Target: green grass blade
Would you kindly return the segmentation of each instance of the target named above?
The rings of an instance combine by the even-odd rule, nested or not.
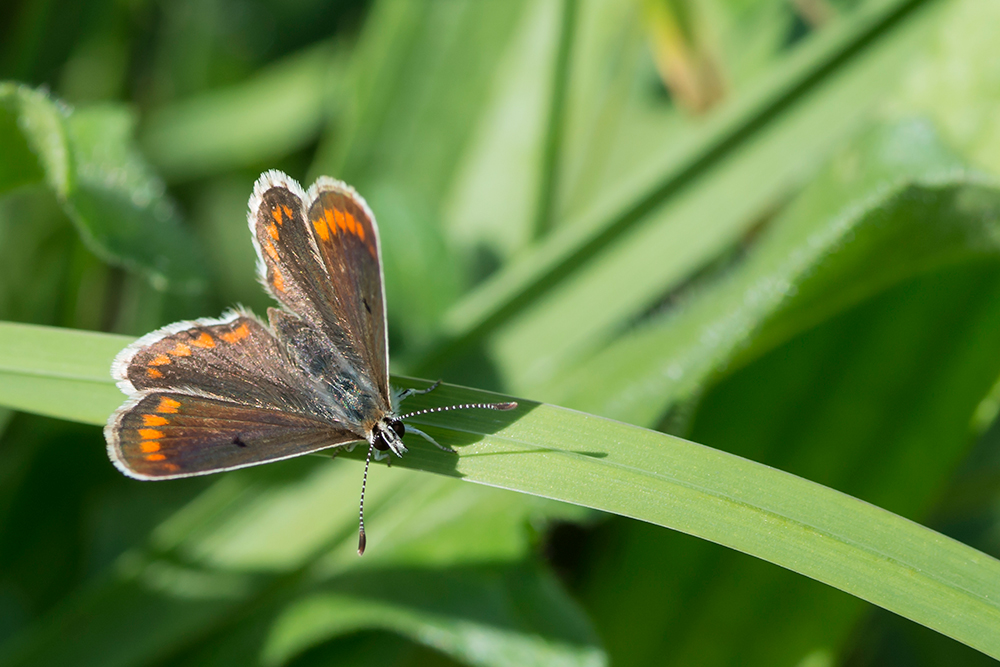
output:
[[[384,570],[355,573],[316,587],[283,611],[262,654],[264,665],[284,665],[300,651],[335,633],[344,633],[363,628],[378,628],[428,643],[470,665],[517,667],[564,665],[568,667],[600,667],[608,663],[601,650],[579,639],[588,635],[588,623],[565,608],[551,616],[553,599],[561,601],[564,597],[554,580],[537,565],[506,567],[481,565],[419,572],[412,570]],[[456,619],[449,616],[459,609],[463,614]]]
[[[907,0],[873,2],[836,28],[821,33],[816,40],[790,58],[759,87],[712,118],[701,131],[691,133],[656,162],[588,207],[582,217],[566,222],[543,243],[530,249],[452,307],[443,325],[444,343],[428,356],[420,371],[435,368],[459,350],[510,320],[583,263],[595,264],[592,258],[611,245],[672,195],[754,140],[762,130],[779,119],[824,86],[816,85],[829,80],[835,85],[829,87],[845,96],[844,104],[832,111],[837,126],[861,111],[874,92],[884,92],[885,81],[857,89],[840,91],[833,73],[843,71],[870,54],[873,41],[885,53],[899,33],[907,40],[907,29],[921,18],[913,11],[926,3]],[[831,116],[818,111],[823,117],[811,132],[813,147],[817,137],[830,132]],[[735,242],[754,220],[727,230],[726,243]],[[692,262],[696,266],[712,259],[719,250],[718,245],[707,248]],[[862,73],[861,78],[877,76],[877,72]],[[846,89],[860,84],[856,81],[847,83]]]
[[[546,399],[638,424],[654,424],[671,405],[699,390],[709,375],[724,364],[739,365],[805,329],[900,282],[933,269],[996,258],[998,251],[995,220],[1000,204],[1000,191],[978,175],[968,173],[942,146],[932,128],[922,121],[880,127],[862,136],[861,148],[843,152],[788,213],[771,227],[744,262],[675,311],[658,318],[611,343],[582,364],[540,390]],[[840,166],[853,158],[859,166],[847,182],[839,181]],[[906,168],[888,163],[906,149]],[[738,362],[731,359],[742,345],[744,349]]]
[[[559,173],[564,131],[566,120],[567,92],[569,85],[571,54],[576,26],[577,0],[563,0],[560,9],[560,30],[549,103],[548,118],[539,183],[539,195],[534,223],[535,239],[540,239],[548,234],[553,225],[553,216],[560,179]]]
[[[523,404],[511,426],[463,449],[455,469],[433,452],[415,452],[403,465],[587,506],[679,530],[750,554],[828,584],[925,625],[998,658],[1000,652],[1000,561],[912,522],[851,497],[775,469],[673,437],[608,420],[542,404]],[[466,437],[472,428],[461,414],[447,423]],[[444,430],[427,429],[443,443],[460,444]]]
[[[42,415],[94,424],[103,425],[112,411],[123,402],[123,395],[114,384],[110,375],[111,362],[116,354],[134,339],[128,337],[80,331],[71,332],[50,327],[5,322],[0,324],[0,405]]]
[[[467,411],[414,418],[443,444],[455,445],[461,453],[457,459],[429,447],[414,447],[401,465],[628,516],[695,535],[755,556],[821,581],[948,635],[994,657],[1000,657],[1000,561],[914,523],[846,495],[789,474],[741,458],[656,432],[548,405],[525,402],[513,413]],[[55,385],[85,379],[94,390],[123,338],[4,323],[0,328],[0,366],[6,401],[17,392],[6,389],[25,376]],[[60,402],[21,400],[18,407],[101,423],[104,416],[87,396],[76,395],[71,387]],[[455,402],[496,399],[492,394],[447,386],[428,396],[411,398],[412,409]],[[11,352],[10,341],[30,339]]]
[[[141,142],[150,158],[170,181],[186,181],[234,168],[260,164],[285,155],[300,148],[318,135],[328,110],[324,108],[342,66],[329,43],[307,49],[273,65],[252,79],[237,86],[211,92],[155,110],[145,122]]]

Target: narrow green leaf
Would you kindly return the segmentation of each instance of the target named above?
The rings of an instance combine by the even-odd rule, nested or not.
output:
[[[515,387],[522,389],[552,371],[548,354],[558,357],[601,342],[601,337],[639,313],[673,285],[732,245],[830,150],[837,138],[854,129],[903,63],[927,24],[922,2],[892,0],[872,3],[793,54],[773,76],[710,119],[702,130],[670,147],[625,183],[621,183],[588,206],[578,219],[567,221],[548,240],[523,254],[450,309],[444,325],[445,340],[420,368],[432,370],[466,346],[521,315],[527,307],[531,312],[497,346],[502,367],[510,363]],[[569,281],[568,296],[548,294],[581,265],[586,265],[589,283]],[[553,304],[599,317],[592,326],[578,327],[591,318],[559,318],[548,309]],[[541,330],[550,344],[541,346],[542,354],[532,358],[521,342]],[[689,194],[683,189],[712,172],[699,192]],[[579,328],[568,335],[585,340],[568,344],[565,326]],[[602,297],[602,308],[594,309],[594,285]],[[668,212],[657,208],[679,193]],[[625,251],[618,250],[618,242],[629,244]],[[664,259],[662,252],[681,253]],[[730,194],[736,185],[740,197]],[[737,157],[732,165],[723,158]],[[527,348],[538,349],[537,340]]]
[[[20,410],[53,417],[103,425],[112,411],[123,402],[124,397],[115,385],[110,374],[111,363],[115,355],[133,340],[129,337],[78,331],[68,338],[64,329],[13,323],[0,323],[0,404]]]
[[[463,0],[446,4],[418,4],[386,0],[374,3],[352,54],[344,95],[354,102],[332,120],[310,171],[312,175],[332,174],[351,183],[370,203],[379,220],[387,292],[395,295],[388,305],[392,329],[402,342],[397,351],[407,353],[431,340],[444,309],[458,297],[462,280],[462,262],[444,238],[441,221],[443,201],[489,93],[491,78],[525,5],[524,1],[486,2]]]
[[[519,409],[507,413],[468,411],[425,416],[413,420],[443,444],[457,446],[461,455],[456,459],[429,447],[414,447],[400,465],[633,517],[695,535],[767,560],[838,588],[941,632],[995,657],[1000,657],[1000,561],[881,509],[790,474],[664,434],[552,406],[522,401]],[[412,399],[412,408],[463,401],[496,400],[495,394],[444,386],[433,394]],[[71,350],[95,344],[95,334],[50,330],[46,348]],[[109,358],[82,359],[62,352],[56,368],[69,368],[71,359],[78,375],[95,378]],[[36,360],[41,352],[28,347],[20,361],[22,369],[48,366]],[[99,349],[108,351],[122,341],[109,336]],[[13,336],[18,325],[4,324],[4,336]]]
[[[855,146],[843,152],[783,219],[775,223],[744,263],[679,309],[625,335],[543,389],[544,395],[562,403],[634,423],[653,424],[675,402],[689,397],[748,340],[754,341],[737,365],[831,315],[905,279],[937,267],[993,257],[1000,253],[1000,190],[963,171],[956,159],[947,153],[928,123],[910,122],[873,130],[861,137]]]
[[[540,193],[535,215],[534,227],[536,239],[543,238],[552,228],[557,194],[560,184],[560,164],[566,120],[567,92],[569,85],[571,56],[575,33],[577,32],[577,0],[563,0],[560,9],[560,29],[549,104],[548,120],[539,183]]]
[[[214,91],[155,110],[145,121],[141,137],[141,144],[153,163],[172,181],[184,181],[285,156],[317,137],[325,117],[336,111],[339,99],[331,95],[343,67],[331,45],[322,44],[291,56],[235,87]]]

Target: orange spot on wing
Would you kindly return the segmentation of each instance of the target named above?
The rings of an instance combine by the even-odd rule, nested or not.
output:
[[[171,363],[171,359],[167,355],[163,354],[159,354],[152,360],[147,364],[150,366],[158,366],[167,365]]]
[[[167,414],[177,413],[181,403],[174,399],[167,397],[161,397],[159,404],[156,409],[157,412]]]
[[[356,235],[356,223],[355,219],[351,213],[347,212],[345,215],[345,224],[347,231],[351,233]]]
[[[221,339],[228,343],[235,343],[249,335],[249,330],[246,324],[244,322],[236,329],[230,332],[220,334]]]
[[[155,429],[139,429],[138,432],[141,438],[145,440],[156,440],[164,437],[164,433],[162,431]]]
[[[168,352],[170,354],[176,356],[185,357],[190,356],[192,352],[189,346],[179,341],[176,346]]]
[[[152,414],[143,414],[143,425],[147,427],[151,427],[160,426],[164,425],[168,423],[167,419],[158,415]]]
[[[342,230],[346,230],[346,221],[343,212],[338,209],[334,209],[334,216],[337,226]]]
[[[292,211],[291,210],[288,206],[283,204],[282,209],[284,213],[287,218],[291,219],[292,215]]]
[[[163,465],[164,468],[172,472],[178,471],[180,467],[175,464],[171,463],[167,463]]]
[[[278,225],[283,224],[282,215],[281,209],[276,206],[272,211],[272,216]]]
[[[147,454],[146,459],[147,461],[156,462],[165,460],[166,456],[160,453],[154,453],[150,454]]]
[[[323,211],[326,222],[328,226],[332,233],[337,234],[337,222],[333,210],[329,208],[324,208]]]
[[[272,272],[273,274],[272,279],[272,283],[278,291],[284,291],[285,287],[283,277],[281,273],[277,268],[278,267],[273,267]]]
[[[359,220],[357,223],[356,234],[363,243],[365,240],[365,227],[363,223]]]
[[[191,341],[191,345],[201,348],[214,348],[215,343],[211,336],[206,332],[202,332],[197,338]]]
[[[273,224],[268,225],[266,229],[268,233],[274,240],[278,240],[279,236],[279,232],[277,226]]]
[[[320,217],[312,221],[315,229],[321,241],[327,241],[329,238],[329,229],[324,218]]]
[[[146,453],[152,453],[156,452],[160,450],[160,443],[156,441],[144,441],[140,443],[141,452]]]
[[[163,374],[158,369],[151,367],[147,368],[147,373],[150,378],[158,379],[163,377]]]
[[[268,241],[265,245],[265,251],[268,255],[274,262],[278,261],[278,255],[276,250],[272,242]]]

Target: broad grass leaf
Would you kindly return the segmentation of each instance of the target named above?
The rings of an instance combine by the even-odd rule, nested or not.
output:
[[[256,165],[280,158],[317,139],[326,117],[337,114],[338,97],[333,94],[343,73],[343,52],[328,44],[319,44],[288,57],[238,85],[209,92],[157,109],[144,120],[140,142],[149,158],[171,182],[182,182],[205,177],[236,168]]]
[[[451,308],[444,321],[442,343],[425,358],[419,372],[432,375],[444,367],[458,379],[470,362],[462,350],[474,346],[496,367],[501,388],[551,399],[540,390],[555,374],[606,343],[609,338],[641,316],[671,290],[733,248],[828,156],[837,142],[856,131],[930,25],[926,12],[900,12],[900,3],[874,3],[831,32],[822,34],[782,63],[780,69],[714,115],[701,128],[668,145],[652,141],[642,143],[634,158],[641,165],[626,179],[608,179],[579,218],[565,223],[542,243],[525,252]],[[884,39],[871,43],[872,31],[884,32]],[[839,76],[818,76],[836,69]]]
[[[935,271],[904,283],[788,340],[726,376],[703,394],[686,428],[694,439],[814,480],[911,519],[922,520],[947,488],[952,472],[968,451],[970,418],[1000,372],[999,356],[1000,272],[995,265],[975,264],[962,268]],[[597,537],[596,565],[608,574],[593,583],[583,597],[603,637],[632,639],[607,641],[612,659],[624,665],[645,664],[653,656],[669,665],[682,665],[703,654],[703,645],[723,627],[733,640],[715,648],[707,665],[764,665],[797,663],[812,654],[833,654],[849,643],[869,608],[859,600],[753,560],[678,536],[656,535],[634,523],[616,522]],[[637,610],[647,631],[637,637],[622,632],[621,613]]]
[[[715,370],[730,362],[750,339],[755,345],[740,354],[751,355],[904,279],[942,265],[979,261],[997,254],[997,221],[1000,214],[1000,192],[978,176],[963,171],[958,160],[943,148],[930,125],[916,121],[874,129],[838,156],[788,213],[773,225],[741,264],[718,281],[690,297],[677,311],[663,315],[617,341],[548,387],[554,400],[635,423],[654,424],[673,403],[691,397]]]
[[[657,386],[632,385],[631,401],[602,404],[609,414],[655,420],[669,404],[695,398],[681,424],[673,423],[696,440],[800,474],[909,517],[923,517],[966,450],[972,416],[1000,373],[998,359],[996,243],[1000,201],[996,189],[963,170],[927,122],[912,120],[871,129],[838,156],[753,249],[750,258],[717,285],[693,293],[681,308],[608,349],[593,371],[601,378],[601,397],[614,393],[615,375],[654,378]],[[606,637],[623,637],[617,615],[638,605],[650,628],[676,627],[683,639],[646,632],[643,640],[608,644],[613,660],[637,665],[668,652],[673,664],[687,664],[722,624],[739,640],[739,651],[716,650],[712,664],[770,664],[799,661],[845,643],[865,608],[856,601],[770,568],[678,538],[651,538],[644,528],[621,523],[606,540],[599,562],[627,562],[658,586],[634,588],[631,576],[598,581],[589,593],[591,610]],[[679,588],[670,573],[679,569],[703,583],[697,589]],[[680,612],[694,604],[687,591],[717,590],[717,595],[699,596],[696,613]],[[767,607],[767,619],[733,612],[750,605]],[[648,334],[647,343],[630,361],[621,352]],[[649,589],[675,591],[668,599],[648,594]],[[769,633],[776,621],[783,629],[780,643]],[[697,320],[718,306],[721,317]],[[732,581],[753,581],[753,586],[731,587]],[[797,266],[793,276],[777,268]],[[582,389],[568,377],[566,388]]]
[[[65,332],[54,328],[12,323],[0,323],[0,403],[7,407],[43,415],[103,425],[109,414],[125,399],[110,377],[110,366],[114,356],[133,339],[127,337],[78,331],[68,338]]]
[[[993,29],[1000,17],[1000,6],[988,0],[961,0],[950,3],[932,37],[917,56],[909,72],[902,78],[894,100],[887,112],[897,118],[918,114],[932,120],[947,143],[959,151],[971,165],[1000,177],[1000,123],[995,112],[1000,94],[1000,61]]]
[[[277,619],[263,653],[265,665],[283,664],[293,655],[327,637],[374,626],[426,644],[469,665],[508,667],[563,665],[567,667],[598,667],[608,663],[589,624],[548,572],[536,565],[518,566],[476,565],[431,571],[410,569],[373,571],[335,579],[315,588],[285,609]]]
[[[200,292],[205,286],[205,277],[197,246],[181,223],[179,215],[164,193],[164,186],[148,167],[131,143],[134,121],[124,108],[106,106],[74,111],[43,93],[21,85],[2,83],[0,92],[5,114],[12,114],[24,138],[11,144],[17,149],[1,158],[24,162],[23,147],[26,143],[37,159],[36,165],[21,165],[23,172],[8,183],[31,182],[40,166],[45,175],[45,181],[75,226],[82,240],[93,253],[105,261],[144,276],[157,288],[186,293]]]
[[[784,566],[901,614],[991,655],[1000,655],[1000,608],[992,601],[1000,598],[1000,561],[881,509],[796,476],[707,447],[618,422],[542,404],[523,402],[514,412],[467,411],[421,416],[413,421],[440,441],[461,450],[458,458],[417,443],[399,465],[509,489],[631,517],[686,532]],[[497,400],[496,395],[443,385],[435,394],[411,398],[413,410],[437,404]],[[234,536],[235,552],[212,540],[209,557],[233,553],[230,565],[239,564],[260,537],[251,532],[208,531],[207,536]],[[270,476],[311,469],[312,460],[248,471],[247,475]],[[163,548],[183,552],[188,534],[195,546],[203,539],[194,527],[172,533],[182,539],[166,540]],[[982,310],[983,324],[969,330],[995,336],[1000,326],[989,326],[990,310]],[[345,524],[339,554],[350,555],[355,535]],[[244,578],[225,577],[220,584],[225,591],[244,590]],[[225,514],[209,508],[197,517],[208,525]],[[285,531],[283,512],[271,515]],[[173,580],[165,589],[173,594],[179,584]],[[24,359],[21,364],[31,367],[38,360]],[[66,338],[76,337],[74,332],[57,332]],[[336,558],[327,572],[338,571]],[[979,364],[978,374],[992,372]],[[240,520],[247,516],[238,502]],[[232,503],[228,493],[220,502]]]

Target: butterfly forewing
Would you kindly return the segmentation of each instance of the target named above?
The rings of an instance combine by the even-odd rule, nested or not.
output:
[[[113,462],[127,475],[142,479],[165,479],[197,475],[250,466],[291,457],[358,440],[358,436],[323,420],[280,410],[255,407],[218,399],[179,393],[157,391],[136,397],[117,412],[107,431],[109,454]]]
[[[288,310],[325,337],[342,361],[332,365],[324,379],[333,382],[347,367],[360,384],[360,391],[377,394],[381,410],[389,409],[388,365],[384,302],[378,234],[373,217],[362,199],[348,185],[323,177],[306,194],[290,179],[276,172],[267,172],[257,183],[251,205],[250,221],[260,261],[261,278],[269,292]]]
[[[321,179],[309,190],[312,197],[308,212],[309,221],[318,247],[328,273],[338,287],[335,300],[336,315],[343,325],[361,344],[359,349],[364,358],[366,366],[380,391],[388,398],[388,364],[384,291],[380,254],[380,243],[374,218],[364,201],[348,186],[330,179]]]

